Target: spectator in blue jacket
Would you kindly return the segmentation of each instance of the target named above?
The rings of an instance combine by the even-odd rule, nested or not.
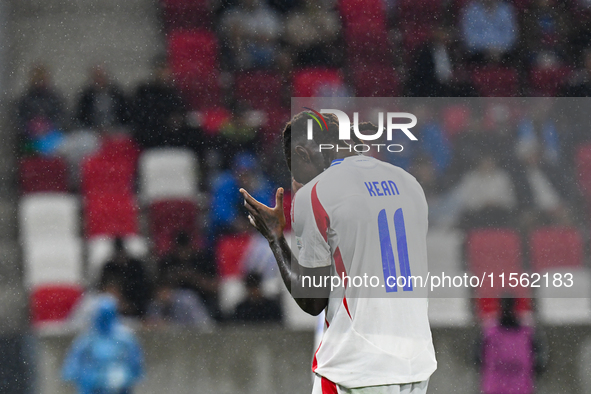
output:
[[[243,207],[243,201],[239,193],[235,193],[237,189],[242,187],[252,191],[252,196],[258,200],[269,203],[273,195],[273,189],[270,183],[261,170],[259,164],[254,156],[249,153],[243,152],[237,154],[232,165],[232,169],[222,173],[213,181],[210,223],[210,240],[215,239],[219,235],[225,233],[232,233],[246,231],[250,226],[246,223],[245,216],[240,214]]]
[[[127,330],[118,320],[117,306],[113,297],[105,296],[97,305],[94,315],[93,325],[88,332],[82,334],[77,338],[68,352],[63,366],[62,375],[65,381],[73,382],[76,386],[78,394],[131,394],[133,388],[143,375],[143,358],[142,351],[133,333]]]

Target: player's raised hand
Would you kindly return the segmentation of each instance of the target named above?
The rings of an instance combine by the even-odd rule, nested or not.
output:
[[[249,218],[250,222],[266,239],[270,241],[279,239],[283,235],[283,231],[285,227],[286,221],[283,209],[284,188],[278,188],[276,194],[276,200],[275,207],[271,208],[261,203],[252,197],[245,189],[241,188],[240,191],[244,198],[244,204],[249,212]]]

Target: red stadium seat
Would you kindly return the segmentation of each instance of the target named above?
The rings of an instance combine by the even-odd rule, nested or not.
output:
[[[431,40],[433,33],[433,26],[431,23],[419,21],[419,22],[412,21],[408,22],[405,21],[401,23],[400,29],[402,37],[402,44],[405,50],[408,52],[418,49]]]
[[[352,71],[354,84],[357,97],[398,97],[401,93],[401,83],[397,72],[393,67],[379,64],[375,65],[368,64],[355,67]]]
[[[135,168],[140,154],[140,150],[136,142],[130,137],[124,134],[110,135],[112,136],[103,137],[102,143],[99,154],[106,158],[114,158],[119,160],[123,159],[131,164]]]
[[[191,30],[182,30],[171,32],[168,37],[168,51],[169,61],[174,73],[178,75],[183,73],[192,72],[196,75],[206,75],[218,69],[218,46],[217,39],[214,33],[201,29],[195,29]]]
[[[113,193],[132,193],[134,185],[135,165],[125,156],[118,156],[108,157],[98,154],[87,158],[82,162],[81,177],[81,190],[83,195],[87,196],[92,194]]]
[[[154,241],[156,254],[161,255],[169,251],[177,234],[182,231],[190,235],[195,233],[196,229],[196,225],[197,207],[193,201],[183,200],[164,200],[153,203],[149,208],[149,227]]]
[[[379,63],[388,65],[392,62],[391,51],[383,49],[390,47],[386,25],[378,24],[372,24],[368,22],[359,24],[351,24],[344,32],[344,36],[347,47],[347,57],[349,63],[369,63]]]
[[[241,233],[243,234],[228,235],[221,237],[216,246],[216,259],[219,273],[222,278],[232,276],[237,276],[242,274],[240,265],[242,261],[246,248],[250,242],[251,236],[249,233]]]
[[[478,229],[469,232],[466,239],[466,258],[469,271],[480,278],[485,277],[485,283],[476,290],[476,296],[481,297],[500,297],[509,294],[524,297],[526,293],[522,287],[508,287],[509,274],[514,273],[520,274],[524,272],[521,257],[521,243],[519,235],[513,230],[507,229]],[[505,286],[500,286],[500,279],[498,275],[505,274]],[[489,275],[493,274],[494,279],[493,286],[491,286]]]
[[[170,33],[168,37],[168,52],[169,62],[176,78],[177,84],[183,93],[186,100],[192,108],[196,109],[217,104],[220,100],[220,90],[218,82],[219,75],[218,52],[218,44],[215,34],[202,28],[192,30],[181,30]]]
[[[471,112],[470,108],[468,106],[460,104],[455,104],[453,105],[449,105],[442,109],[443,128],[449,140],[453,141],[457,135],[467,130],[470,124]]]
[[[532,70],[530,74],[530,81],[531,92],[530,96],[554,97],[558,95],[560,89],[567,80],[571,72],[571,69],[567,67],[558,67],[554,68],[537,68]]]
[[[514,68],[495,66],[482,66],[473,70],[472,75],[472,82],[474,85],[480,96],[489,97],[514,97],[518,95],[518,73]]]
[[[212,107],[204,108],[201,112],[201,125],[204,131],[208,134],[213,135],[217,134],[222,127],[231,119],[231,114],[229,110],[225,108],[220,106]]]
[[[320,93],[321,95],[324,88],[329,88],[343,85],[343,77],[341,73],[338,69],[322,68],[306,68],[294,71],[293,82],[293,97],[317,97]]]
[[[576,154],[576,171],[579,187],[586,200],[591,203],[591,144],[587,144],[580,146]]]
[[[385,3],[381,0],[338,0],[338,9],[343,19],[345,29],[349,28],[350,25],[357,24],[357,25],[366,24],[381,25],[386,26],[387,15],[386,17]]]
[[[88,238],[99,235],[110,236],[123,236],[138,233],[137,213],[138,209],[135,199],[131,194],[119,193],[99,193],[87,195],[84,202],[84,211],[85,233]]]
[[[169,31],[181,28],[204,27],[210,27],[212,16],[209,7],[209,0],[160,0],[164,22],[167,29]]]
[[[552,269],[568,267],[583,267],[583,241],[580,233],[576,228],[568,227],[545,227],[537,230],[531,234],[529,243],[530,249],[530,260],[533,271],[538,272],[543,272]]]
[[[396,7],[397,17],[400,23],[416,22],[420,22],[424,24],[437,22],[442,17],[442,4],[445,3],[441,0],[397,0]]]
[[[62,321],[66,319],[81,296],[84,290],[79,286],[75,285],[48,285],[36,287],[32,292],[30,298],[30,315],[32,323],[36,324],[44,322],[57,321]]]
[[[380,0],[339,0],[338,7],[343,20],[344,30],[344,37],[347,44],[347,52],[349,61],[364,61],[381,62],[386,64],[390,61],[389,51],[384,49],[389,47],[388,41],[387,18],[384,3]]]
[[[51,158],[45,157],[34,156],[21,159],[19,171],[20,185],[21,193],[46,192],[66,192],[68,188],[67,179],[67,171],[66,164],[63,159],[56,157]]]
[[[254,109],[264,109],[269,107],[275,105],[282,95],[282,82],[281,77],[277,73],[262,71],[250,71],[239,73],[235,76],[234,91],[234,96],[236,100],[246,102]]]

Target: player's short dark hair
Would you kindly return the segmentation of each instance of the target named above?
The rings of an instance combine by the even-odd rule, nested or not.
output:
[[[307,138],[307,120],[311,119],[309,111],[303,111],[293,117],[286,125],[283,132],[283,147],[285,158],[290,169],[291,167],[291,156],[292,142],[298,142]],[[339,124],[337,116],[331,113],[321,114],[325,120],[328,130],[324,130],[315,122],[312,123],[313,127],[313,141],[317,144],[328,144],[337,145],[339,142]],[[359,131],[365,131],[372,130],[371,125],[376,130],[378,129],[369,122],[364,122],[359,125]],[[356,143],[363,143],[356,135],[352,134],[351,138]],[[330,165],[330,159],[323,153],[326,168]]]

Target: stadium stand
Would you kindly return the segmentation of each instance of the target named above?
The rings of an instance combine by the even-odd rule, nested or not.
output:
[[[182,148],[157,148],[145,151],[141,156],[139,164],[140,176],[140,198],[143,203],[151,203],[163,199],[181,198],[188,199],[194,199],[197,194],[197,187],[198,181],[196,156],[192,151]]]
[[[19,172],[20,186],[20,190],[22,194],[38,192],[68,192],[67,169],[65,161],[59,157],[52,157],[32,156],[22,158],[20,162]]]

